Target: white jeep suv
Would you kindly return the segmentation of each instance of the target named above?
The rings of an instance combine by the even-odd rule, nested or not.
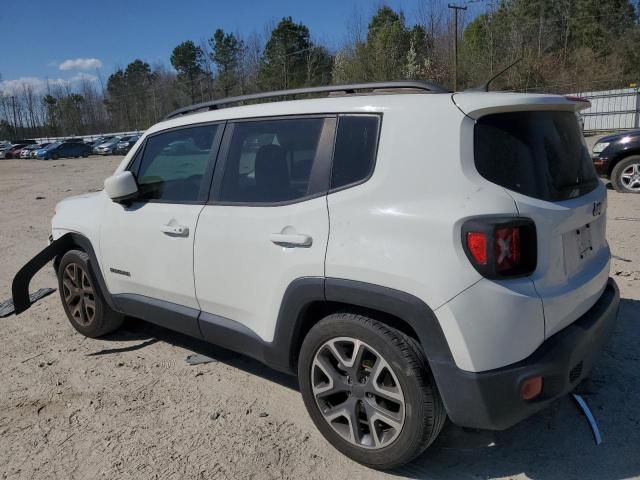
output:
[[[298,375],[303,400],[318,429],[336,448],[357,461],[375,468],[392,468],[412,460],[434,441],[448,416],[455,425],[486,429],[506,429],[568,392],[587,375],[614,327],[620,294],[609,276],[610,253],[605,236],[606,190],[594,170],[574,113],[589,104],[577,98],[514,93],[452,93],[426,82],[395,82],[313,88],[224,99],[179,110],[145,132],[101,191],[61,201],[52,222],[52,243],[17,274],[13,288],[17,313],[29,307],[28,284],[35,271],[54,258],[64,310],[76,331],[94,338],[117,329],[128,314],[246,354],[280,370]],[[250,100],[331,93],[328,97],[221,108]]]

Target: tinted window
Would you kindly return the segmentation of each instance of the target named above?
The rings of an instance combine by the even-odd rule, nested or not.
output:
[[[575,115],[571,112],[550,112],[514,112],[489,115],[479,119],[475,127],[475,164],[479,173],[490,181],[511,190],[536,198],[553,201],[559,201],[577,197],[594,189],[598,183],[596,174]]]
[[[140,163],[137,179],[141,194],[141,198],[180,202],[197,200],[202,182],[209,160],[213,141],[217,127],[213,125],[203,126],[176,130],[148,137]]]
[[[375,162],[379,125],[379,116],[350,115],[340,117],[338,126],[332,171],[331,189],[358,182],[366,178],[371,172]]]
[[[268,203],[297,200],[311,194],[310,185],[311,171],[318,153],[318,146],[325,119],[315,118],[302,119],[241,122],[235,124],[224,170],[219,201],[231,202]]]

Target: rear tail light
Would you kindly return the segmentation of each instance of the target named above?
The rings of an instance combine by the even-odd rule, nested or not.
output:
[[[486,265],[487,261],[487,239],[485,234],[481,232],[469,232],[467,235],[467,245],[469,252],[473,258],[474,262],[480,265]]]
[[[466,254],[472,264],[480,274],[488,278],[498,278],[524,276],[531,274],[535,270],[537,259],[537,243],[535,225],[530,219],[509,219],[489,217],[485,218],[477,218],[466,221],[462,226],[463,246]]]

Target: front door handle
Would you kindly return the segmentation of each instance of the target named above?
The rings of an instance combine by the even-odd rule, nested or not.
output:
[[[312,237],[308,235],[302,234],[271,233],[270,238],[271,242],[275,244],[280,246],[289,248],[296,247],[310,247],[312,244]]]
[[[166,225],[162,225],[160,229],[163,233],[170,236],[181,237],[189,237],[189,228],[185,226],[181,225],[176,225],[168,224]]]

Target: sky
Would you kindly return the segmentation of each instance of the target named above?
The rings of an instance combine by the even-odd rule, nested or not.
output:
[[[169,59],[172,49],[183,40],[193,40],[196,44],[212,35],[216,27],[247,35],[255,31],[262,33],[267,25],[274,24],[284,16],[292,16],[295,22],[302,22],[309,27],[312,38],[334,50],[345,42],[349,24],[353,24],[357,11],[365,23],[380,5],[385,4],[404,12],[409,24],[414,23],[421,0],[263,0],[127,0],[0,0],[0,89],[7,91],[25,81],[43,89],[47,79],[54,81],[61,80],[74,82],[84,76],[96,82],[98,71],[104,81],[115,70],[138,58],[152,64],[160,62],[170,67]]]

